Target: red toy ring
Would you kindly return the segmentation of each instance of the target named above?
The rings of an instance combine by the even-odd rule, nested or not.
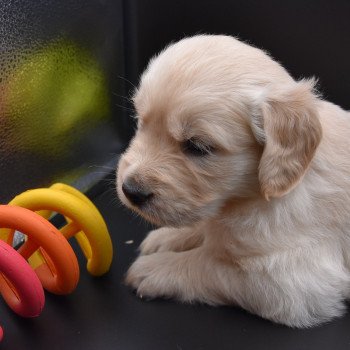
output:
[[[44,306],[45,300],[43,288],[37,276],[27,262],[17,251],[7,244],[0,240],[0,292],[10,308],[22,317],[34,317],[40,314]]]

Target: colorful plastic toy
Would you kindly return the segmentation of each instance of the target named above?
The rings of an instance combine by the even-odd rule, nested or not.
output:
[[[10,308],[18,314],[25,317],[33,317],[39,315],[44,305],[44,295],[42,286],[47,290],[56,294],[69,294],[75,289],[79,278],[79,266],[75,255],[67,240],[74,236],[87,259],[87,268],[90,274],[97,276],[103,275],[109,270],[113,255],[112,243],[105,223],[100,213],[90,200],[78,190],[63,184],[56,184],[47,189],[43,188],[27,191],[17,196],[7,205],[0,205],[0,291]],[[58,230],[48,221],[57,212],[65,217],[66,225]],[[24,234],[26,238],[24,243],[17,251],[12,248],[15,230]],[[0,342],[4,332],[0,326]]]
[[[112,243],[105,223],[101,215],[97,209],[87,197],[77,190],[70,186],[58,183],[47,189],[43,188],[26,191],[14,198],[9,204],[26,208],[36,212],[47,219],[51,216],[53,212],[62,214],[68,223],[59,230],[67,240],[74,236],[81,248],[87,260],[87,268],[90,274],[97,276],[102,275],[108,271],[112,262],[113,252]],[[29,239],[21,248],[21,253],[29,251],[33,252],[31,241]],[[3,237],[12,241],[13,231],[8,231],[3,233]],[[38,260],[40,264],[40,256]]]
[[[39,278],[44,288],[53,293],[58,294],[69,294],[75,289],[79,279],[79,268],[77,259],[71,247],[66,240],[56,228],[49,222],[39,215],[29,210],[24,208],[4,205],[0,205],[0,226],[7,229],[0,229],[0,237],[12,247],[13,235],[14,230],[18,230],[27,236],[27,240],[23,246],[19,248],[18,252],[24,259],[28,260],[30,264]]]

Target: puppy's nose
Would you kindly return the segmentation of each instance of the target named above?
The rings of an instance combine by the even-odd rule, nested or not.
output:
[[[129,200],[131,203],[137,206],[140,206],[148,201],[153,195],[153,193],[142,188],[135,180],[131,179],[128,179],[123,182],[122,186],[122,190],[124,194]]]

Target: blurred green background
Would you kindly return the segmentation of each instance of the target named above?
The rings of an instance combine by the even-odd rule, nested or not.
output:
[[[0,63],[0,201],[4,203],[21,191],[35,187],[48,185],[56,181],[75,182],[82,179],[87,173],[89,180],[81,186],[89,186],[95,172],[97,180],[112,169],[117,155],[123,147],[119,127],[125,117],[124,100],[125,91],[123,77],[124,66],[122,48],[123,31],[120,1],[109,2],[99,1],[65,1],[64,6],[58,0],[32,2],[16,1],[0,4],[0,36],[1,40]]]

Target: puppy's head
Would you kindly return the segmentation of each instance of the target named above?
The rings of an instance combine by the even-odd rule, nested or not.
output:
[[[283,68],[260,50],[227,36],[196,36],[181,41],[167,48],[151,61],[142,78],[134,99],[138,122],[137,132],[128,149],[122,157],[118,166],[117,187],[119,196],[123,202],[149,220],[157,224],[175,226],[189,225],[202,219],[215,216],[228,201],[262,195],[266,198],[282,196],[291,190],[302,178],[313,156],[321,137],[321,128],[317,114],[317,98],[312,94],[313,83],[309,81],[295,82]]]

